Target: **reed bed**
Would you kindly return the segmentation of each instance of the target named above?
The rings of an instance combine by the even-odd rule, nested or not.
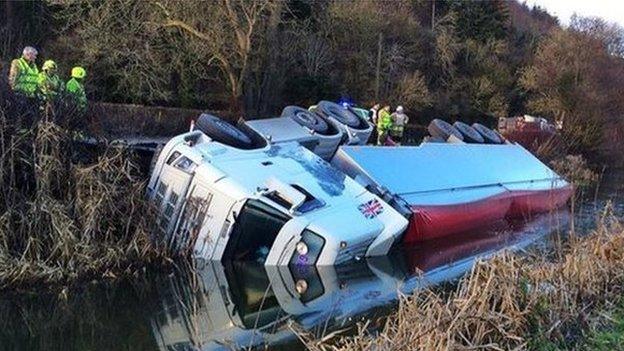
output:
[[[381,328],[375,331],[368,327],[371,322],[360,324],[351,334],[316,340],[304,333],[299,336],[310,350],[511,350],[540,349],[543,343],[563,349],[575,348],[582,341],[583,335],[598,319],[600,310],[620,299],[624,280],[624,225],[605,216],[602,225],[588,236],[578,238],[573,236],[557,251],[545,256],[528,256],[506,252],[490,260],[478,262],[467,276],[460,280],[452,291],[429,290],[402,297],[397,312],[385,319]]]
[[[144,198],[144,176],[127,152],[120,150],[106,150],[98,152],[77,149],[72,139],[79,131],[65,127],[55,116],[41,111],[25,111],[11,104],[11,100],[6,100],[0,107],[0,289],[34,286],[44,283],[65,283],[79,279],[87,279],[132,273],[152,262],[161,261],[164,257],[150,240],[152,211]],[[64,116],[63,121],[69,123],[70,119]]]

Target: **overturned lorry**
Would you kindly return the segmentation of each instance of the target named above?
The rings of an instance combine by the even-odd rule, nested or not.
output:
[[[197,122],[197,130],[173,138],[162,148],[148,185],[149,196],[160,210],[158,224],[163,237],[173,246],[192,248],[194,256],[216,260],[254,260],[270,265],[302,264],[307,265],[334,265],[368,256],[385,255],[407,227],[407,221],[404,217],[378,197],[295,141],[273,144],[244,124],[238,128],[209,115],[203,115]]]
[[[449,125],[436,120],[432,133],[439,143],[425,143],[416,147],[363,147],[372,127],[365,118],[339,105],[323,101],[320,113],[291,108],[279,118],[240,122],[235,126],[211,115],[201,115],[194,130],[171,139],[160,152],[148,185],[149,195],[159,210],[159,228],[169,245],[180,248],[192,248],[194,256],[215,260],[254,260],[269,265],[335,265],[368,256],[385,255],[401,238],[408,243],[459,233],[507,218],[552,210],[564,205],[573,190],[569,184],[519,145],[505,142],[481,126]]]

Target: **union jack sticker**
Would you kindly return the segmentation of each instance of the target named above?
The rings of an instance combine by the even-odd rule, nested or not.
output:
[[[384,211],[383,207],[381,203],[376,199],[373,199],[369,201],[362,204],[358,206],[358,210],[368,219],[371,219],[376,217]]]

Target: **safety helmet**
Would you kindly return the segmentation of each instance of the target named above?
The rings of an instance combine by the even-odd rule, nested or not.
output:
[[[396,109],[397,112],[400,113],[404,112],[404,108],[402,106],[398,106]]]
[[[43,71],[53,70],[57,69],[57,64],[52,60],[47,60],[43,63],[42,70],[45,70]]]
[[[71,71],[71,77],[81,79],[85,77],[86,77],[86,71],[83,67],[79,67],[73,67]]]

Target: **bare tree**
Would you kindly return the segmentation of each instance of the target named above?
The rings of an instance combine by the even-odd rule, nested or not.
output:
[[[588,35],[598,40],[602,43],[609,54],[620,57],[624,57],[624,28],[617,24],[608,22],[601,18],[595,17],[581,17],[574,14],[571,19],[570,28]]]
[[[203,48],[207,65],[216,64],[224,77],[230,93],[231,107],[234,111],[240,111],[242,107],[242,99],[244,83],[248,75],[255,44],[260,33],[264,30],[271,11],[282,4],[282,0],[256,0],[242,1],[222,0],[210,2],[196,0],[182,2],[173,0],[154,3],[160,9],[163,16],[157,24],[164,28],[175,28],[187,35],[189,40],[199,42]]]
[[[335,61],[328,40],[318,35],[312,35],[302,36],[300,42],[300,50],[303,65],[307,74],[311,76],[316,76],[324,69],[329,66]]]
[[[170,50],[171,44],[159,38],[157,32],[148,23],[155,12],[139,0],[110,0],[102,2],[88,2],[80,3],[69,1],[64,5],[64,11],[58,12],[58,20],[64,23],[66,27],[59,30],[62,34],[54,46],[59,55],[50,55],[57,59],[63,72],[68,72],[73,64],[87,67],[88,89],[99,98],[112,99],[128,102],[161,102],[170,100],[169,76],[176,52]]]

